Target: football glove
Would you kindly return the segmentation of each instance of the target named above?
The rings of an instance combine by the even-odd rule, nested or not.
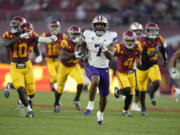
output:
[[[57,37],[54,35],[53,35],[49,37],[53,42],[57,41]]]
[[[21,40],[22,39],[31,37],[30,36],[30,32],[26,32],[28,33],[24,33],[20,35]]]
[[[172,68],[171,71],[171,76],[173,79],[177,79],[178,76],[176,68]]]
[[[83,53],[78,52],[80,51],[75,51],[75,53],[74,54],[76,59],[78,59],[84,57],[86,55]]]
[[[35,62],[38,63],[42,62],[42,55],[41,55],[37,57],[36,56]]]

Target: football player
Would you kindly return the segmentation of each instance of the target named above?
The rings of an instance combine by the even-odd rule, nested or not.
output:
[[[33,73],[32,69],[32,65],[29,59],[29,47],[33,44],[40,42],[38,43],[51,43],[57,40],[57,36],[52,36],[48,38],[40,37],[34,32],[33,31],[29,32],[25,32],[22,28],[23,22],[24,21],[22,17],[16,16],[18,17],[13,17],[13,18],[10,22],[10,31],[5,32],[3,35],[3,45],[8,48],[10,55],[11,65],[10,74],[11,72],[12,82],[13,84],[18,93],[19,97],[26,108],[27,109],[27,113],[26,117],[33,117],[33,114],[32,109],[29,102],[28,101],[28,97],[33,98],[35,94],[35,85]]]
[[[83,38],[87,45],[87,46],[89,53],[88,61],[85,66],[85,70],[87,76],[91,82],[90,90],[89,95],[89,101],[86,110],[84,111],[84,115],[89,115],[90,113],[94,108],[94,101],[97,88],[99,88],[99,94],[100,98],[99,103],[99,109],[97,113],[98,125],[102,125],[103,123],[103,116],[107,101],[107,97],[109,93],[109,82],[110,84],[109,75],[109,61],[114,54],[114,44],[117,40],[117,33],[115,32],[107,31],[108,27],[108,22],[106,18],[104,16],[98,15],[93,19],[92,26],[93,26],[93,30],[85,30],[83,34]]]
[[[136,36],[137,41],[141,36],[142,38],[143,32],[143,28],[142,24],[138,23],[139,22],[135,22],[131,24],[129,29],[134,32],[135,32]],[[141,111],[141,109],[138,105],[139,99],[139,92],[137,88],[137,84],[136,86],[135,91],[135,96],[134,101],[131,107],[131,110],[134,111]],[[135,75],[136,77],[136,64],[134,64]]]
[[[77,26],[70,26],[67,31],[68,33],[68,38],[61,41],[60,50],[60,65],[58,70],[57,81],[57,91],[55,91],[55,95],[54,112],[60,112],[60,108],[61,106],[59,102],[61,97],[62,96],[65,84],[68,77],[69,76],[71,76],[77,83],[77,91],[74,99],[73,102],[75,106],[78,111],[81,109],[80,102],[80,97],[83,87],[84,78],[83,77],[83,73],[80,66],[78,62],[78,59],[84,56],[84,54],[80,54],[79,50],[75,49],[82,43],[82,38],[81,40],[82,35],[81,28]]]
[[[31,54],[31,48],[34,52],[34,53],[36,56],[35,62],[38,63],[40,63],[42,60],[42,56],[40,54],[39,47],[38,49],[37,43],[34,43],[30,45],[29,50]],[[33,27],[32,24],[26,21],[23,21],[22,25],[21,23],[21,28],[23,31],[24,32],[29,32],[33,31]],[[5,87],[4,94],[5,97],[8,98],[10,94],[11,90],[15,90],[15,88],[13,84],[14,83],[7,83],[7,86]],[[21,100],[19,99],[18,103],[17,105],[18,109],[25,108]],[[30,104],[30,105],[32,109],[32,99],[28,97],[28,100]],[[22,18],[22,20],[26,20],[22,17],[18,17],[18,18]],[[15,18],[17,18],[16,16]]]
[[[52,35],[56,35],[58,39],[57,41],[52,44],[48,44],[44,47],[46,47],[45,58],[46,63],[49,75],[50,75],[50,83],[51,91],[55,91],[54,85],[57,81],[57,73],[59,65],[59,61],[58,58],[59,54],[59,50],[60,44],[62,40],[66,39],[66,36],[63,32],[62,34],[60,33],[61,25],[59,21],[53,20],[49,22],[47,26],[48,26],[49,33],[43,33],[42,36],[45,37],[50,37]]]
[[[152,80],[151,81],[151,86],[149,92],[150,97],[151,99],[151,103],[154,105],[156,105],[156,101],[154,93],[157,91],[160,86],[161,76],[157,59],[158,52],[160,52],[162,54],[163,60],[163,65],[164,67],[167,63],[167,55],[166,50],[164,44],[164,40],[162,36],[160,35],[159,34],[159,27],[157,24],[153,23],[148,23],[145,27],[145,33],[146,37],[140,37],[137,43],[143,48],[142,56],[141,54],[142,64],[139,66],[137,66],[137,71],[136,69],[137,77],[137,81],[138,89],[140,93],[141,111],[141,115],[147,115],[146,111],[145,100],[145,92],[147,91],[147,87],[148,79]]]
[[[128,110],[132,100],[133,95],[135,91],[135,85],[136,87],[135,78],[135,74],[133,68],[134,63],[136,60],[137,64],[140,64],[140,56],[142,49],[136,43],[136,34],[132,31],[128,31],[123,33],[123,43],[117,44],[115,50],[115,56],[119,57],[118,58],[117,76],[120,88],[115,87],[115,91],[114,94],[116,98],[119,98],[119,94],[124,95],[125,97],[124,104],[124,108],[122,114],[127,117],[133,117],[133,116]]]

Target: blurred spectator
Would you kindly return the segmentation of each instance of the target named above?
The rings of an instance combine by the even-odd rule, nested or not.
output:
[[[75,15],[77,20],[79,21],[83,21],[85,19],[86,15],[84,4],[83,2],[83,4],[79,3],[79,4],[76,8],[76,14]]]

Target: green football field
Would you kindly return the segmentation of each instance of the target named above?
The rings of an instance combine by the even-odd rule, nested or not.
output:
[[[83,113],[88,101],[88,92],[83,92],[81,98],[82,111],[76,111],[72,101],[75,93],[64,93],[61,100],[62,106],[60,113],[54,113],[53,110],[54,95],[50,92],[38,92],[35,97],[33,102],[35,107],[33,108],[35,116],[34,118],[25,118],[24,115],[26,114],[23,109],[19,110],[17,108],[17,100],[18,102],[17,94],[14,90],[8,99],[5,99],[2,90],[0,90],[0,135],[180,135],[180,101],[176,102],[168,95],[163,95],[157,98],[157,104],[155,107],[151,105],[148,95],[147,98],[147,106],[148,116],[141,116],[139,112],[131,112],[135,116],[132,118],[123,117],[121,113],[123,105],[123,101],[122,98],[116,99],[111,95],[108,96],[108,102],[106,110],[104,116],[104,125],[100,126],[97,123],[96,113],[98,109],[98,104],[99,96],[96,94],[95,109],[89,116],[84,116]]]

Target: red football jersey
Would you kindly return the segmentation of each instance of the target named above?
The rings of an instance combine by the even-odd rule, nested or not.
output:
[[[63,39],[66,39],[66,35],[64,34],[62,34],[58,33],[60,34],[56,35],[58,39],[57,41],[51,44],[49,44],[45,45],[46,49],[46,53],[45,56],[51,58],[57,58],[59,55],[59,50],[61,42]],[[49,33],[44,33],[40,36],[46,37],[50,37],[52,35]]]
[[[62,40],[60,48],[62,48],[66,50],[67,50],[68,54],[69,55],[70,55],[74,54],[76,45],[73,43],[67,38],[68,39]],[[78,63],[78,59],[72,59],[66,62],[63,62],[61,61],[62,64],[66,66],[73,66]]]
[[[31,46],[37,45],[37,42],[38,34],[36,34],[36,33],[32,31],[29,38],[25,39],[22,39],[18,41],[19,42],[13,45],[13,46],[8,48],[10,55],[10,59],[13,60],[19,60],[24,59],[29,57],[29,52],[30,52],[29,50]],[[3,34],[3,38],[10,39],[12,39],[16,37],[16,35],[10,32],[6,32]]]
[[[153,51],[154,51],[156,46],[161,45],[163,46],[164,44],[164,40],[162,36],[158,36],[155,40],[154,42],[150,42],[146,37],[141,37],[138,41],[137,43],[139,43],[137,44],[143,48],[142,56],[141,60],[142,58],[142,64],[139,66],[137,67],[140,69],[145,70],[152,66],[152,65],[157,64],[157,54],[154,54],[156,55],[152,57],[148,59],[147,59],[146,55],[148,55]]]
[[[137,57],[139,57],[141,53],[142,49],[141,51],[141,47],[140,47],[136,44],[132,50],[130,51],[129,49],[125,48],[125,47],[124,43],[119,43],[121,44],[116,44],[115,50],[113,51],[115,51],[115,55],[118,56],[118,61],[117,70],[122,73],[125,73],[130,71],[133,70],[133,65],[136,58]]]

